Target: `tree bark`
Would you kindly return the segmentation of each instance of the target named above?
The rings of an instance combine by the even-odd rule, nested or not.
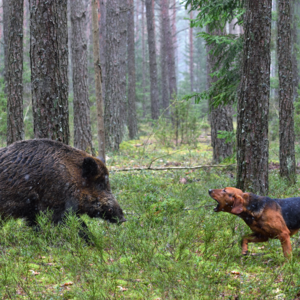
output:
[[[178,55],[177,38],[177,34],[176,21],[177,9],[176,4],[176,0],[173,0],[172,7],[172,18],[171,16],[172,24],[172,37],[174,53],[175,73],[176,72],[177,72],[178,59]]]
[[[161,66],[162,96],[162,107],[164,110],[166,115],[170,114],[169,113],[169,109],[170,101],[169,94],[168,75],[167,54],[167,50],[166,39],[165,34],[166,36],[166,31],[165,29],[167,25],[166,22],[166,10],[169,8],[164,5],[166,3],[162,2],[161,9],[161,43],[160,41],[161,49],[161,63],[160,61]]]
[[[104,119],[105,125],[105,138],[106,148],[112,150],[118,150],[123,136],[123,125],[124,118],[122,114],[124,108],[123,105],[122,85],[121,80],[122,82],[121,74],[122,64],[120,60],[120,41],[121,37],[120,32],[120,0],[109,0],[106,5],[107,10],[106,19],[106,49],[110,49],[106,53],[106,79],[105,84],[106,88],[105,103],[105,115]]]
[[[105,79],[106,77],[105,64],[106,38],[106,0],[99,0],[99,4],[100,8],[99,12],[100,18],[99,26],[100,54],[101,72],[102,88],[102,96],[104,100],[105,98]]]
[[[209,99],[209,105],[211,109],[210,117],[211,131],[211,142],[213,149],[213,163],[219,163],[225,158],[232,155],[233,151],[232,147],[233,147],[232,143],[226,143],[224,139],[218,138],[218,132],[221,131],[233,132],[233,125],[232,116],[230,112],[231,109],[229,105],[226,106],[220,105],[217,107],[213,107],[212,103],[213,99]],[[212,55],[209,51],[213,50],[213,46],[207,46],[207,70],[208,74],[207,81],[208,88],[210,88],[212,84],[218,80],[217,76],[211,77],[210,75],[214,70],[215,65],[217,62],[218,58]],[[212,33],[221,36],[223,31],[218,30]]]
[[[10,15],[9,1],[7,0],[6,1],[4,0],[3,3],[3,29],[4,49],[4,76],[5,84],[7,84],[7,78],[8,66],[8,49],[9,37],[10,23],[10,19],[9,15]],[[6,93],[6,89],[5,87],[5,91]]]
[[[277,44],[279,80],[279,121],[280,143],[280,175],[288,179],[293,184],[296,180],[295,145],[294,122],[294,111],[293,100],[294,94],[293,73],[292,56],[291,25],[290,0],[278,0],[278,35]]]
[[[248,191],[265,195],[268,193],[268,150],[269,146],[268,133],[268,116],[269,104],[270,82],[270,52],[271,30],[271,14],[272,0],[246,0],[246,10],[244,18],[244,34],[243,65],[240,92],[238,99],[237,140],[237,187],[244,191]]]
[[[93,48],[94,62],[95,80],[96,92],[97,114],[97,127],[98,149],[98,155],[105,160],[105,135],[104,116],[103,106],[104,107],[103,99],[101,71],[100,54],[99,38],[100,34],[99,34],[98,11],[98,0],[92,0],[92,14],[93,36]]]
[[[190,78],[191,92],[194,92],[194,72],[193,63],[194,65],[193,56],[193,29],[190,25],[189,32],[189,40],[190,48],[189,46],[190,58]],[[190,15],[190,19],[193,19],[193,13],[191,10]]]
[[[292,46],[291,44],[292,52],[292,56],[293,76],[293,90],[294,88],[293,102],[297,100],[298,96],[298,92],[299,76],[298,71],[297,52],[297,48],[298,32],[297,34],[298,15],[296,18],[296,9],[297,9],[296,5],[297,5],[295,0],[290,0],[291,14],[291,38]]]
[[[137,127],[136,106],[136,89],[135,66],[135,42],[134,37],[135,39],[134,32],[134,0],[129,0],[128,3],[129,8],[128,13],[128,120],[129,138],[132,139],[136,136],[137,132]]]
[[[9,38],[7,52],[8,57],[6,78],[7,82],[7,145],[11,144],[16,141],[24,139],[23,107],[23,80],[22,82],[23,69],[23,0],[5,0],[9,2],[9,13],[10,25],[8,31]]]
[[[128,105],[126,89],[127,62],[127,33],[128,15],[127,17],[128,11],[128,7],[127,0],[119,0],[120,11],[119,18],[119,30],[120,34],[119,45],[119,50],[120,72],[120,92],[122,109],[120,117],[121,116],[123,124],[122,125],[122,129],[127,124],[128,114]]]
[[[170,20],[169,13],[169,5],[168,0],[162,0],[161,4],[163,9],[164,16],[163,21],[164,19],[165,38],[167,57],[168,73],[169,89],[169,93],[171,101],[175,99],[176,99],[177,91],[176,75],[175,60],[175,53],[174,49],[172,33]]]
[[[158,119],[159,115],[158,98],[157,73],[156,49],[156,46],[154,30],[154,17],[152,7],[152,0],[145,0],[146,8],[147,27],[148,33],[149,60],[150,75],[151,91],[150,90],[151,98],[151,113],[152,119]]]
[[[85,2],[87,1],[79,0],[72,0],[72,4],[70,5],[71,11],[72,37],[71,43],[72,53],[73,88],[74,96],[73,102],[74,110],[74,147],[92,153],[92,136],[91,132],[90,109],[87,81],[87,43],[86,38],[87,22],[86,18],[87,12]]]
[[[135,11],[135,19],[136,17],[135,24],[135,42],[137,42],[139,38],[139,14],[140,10],[139,9],[140,5],[140,1],[138,0],[134,0],[136,4],[135,7],[136,8]],[[143,8],[143,3],[142,6]]]
[[[142,97],[142,104],[143,118],[145,118],[146,114],[146,100],[145,96],[146,92],[146,81],[145,79],[146,71],[145,44],[145,6],[143,2],[142,3],[142,32],[141,36],[142,42],[142,92],[143,90]]]
[[[67,16],[67,0],[58,1],[50,0],[46,1],[30,0],[30,26],[31,32],[30,43],[32,98],[34,122],[34,132],[35,138],[48,138],[61,141],[68,144],[69,142],[68,78],[67,76],[68,66],[68,51]]]

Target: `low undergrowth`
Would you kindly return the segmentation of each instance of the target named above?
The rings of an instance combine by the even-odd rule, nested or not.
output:
[[[214,213],[213,208],[217,205],[208,195],[208,189],[235,185],[234,170],[206,168],[192,171],[138,171],[130,173],[111,171],[110,178],[112,189],[126,214],[127,222],[119,226],[83,216],[91,231],[94,245],[88,245],[78,235],[78,222],[72,214],[64,225],[54,227],[49,221],[51,212],[41,215],[39,219],[41,230],[37,233],[20,220],[4,220],[2,226],[0,240],[0,299],[6,299],[253,299],[295,299],[300,291],[300,260],[299,235],[292,239],[293,249],[293,259],[289,262],[285,261],[280,244],[277,240],[255,245],[250,244],[250,255],[245,257],[241,255],[240,242],[241,236],[251,231],[239,218],[225,213]],[[299,195],[299,186],[289,187],[282,181],[275,170],[270,173],[270,197],[286,197]],[[168,160],[180,162],[205,163],[211,153],[207,152],[201,161],[201,147],[199,152],[184,150]],[[125,147],[120,156],[112,156],[108,162],[110,166],[135,165],[135,154]],[[146,165],[154,158],[154,154],[150,152],[136,163]],[[162,159],[161,165],[167,164],[167,158]]]

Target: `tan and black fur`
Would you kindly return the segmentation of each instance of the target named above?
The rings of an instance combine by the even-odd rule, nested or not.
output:
[[[223,189],[219,189],[209,190],[209,195],[219,203],[214,210],[216,212],[224,211],[238,216],[243,219],[253,232],[253,233],[247,236],[243,237],[242,244],[242,254],[247,254],[248,250],[248,243],[254,243],[263,242],[276,238],[280,240],[285,257],[290,257],[292,250],[290,239],[290,236],[294,235],[300,228],[300,198],[274,199],[267,197],[259,196],[252,193],[245,193],[238,189],[232,187],[228,187]]]

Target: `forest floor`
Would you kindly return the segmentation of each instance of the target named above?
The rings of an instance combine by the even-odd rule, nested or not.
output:
[[[109,168],[112,191],[126,214],[127,221],[119,226],[84,216],[93,236],[94,246],[88,245],[78,236],[78,223],[75,217],[70,215],[65,225],[53,227],[49,221],[49,215],[40,216],[41,232],[35,232],[22,221],[8,220],[2,225],[0,241],[0,299],[172,299],[295,299],[300,296],[300,242],[298,233],[292,240],[293,256],[292,261],[286,261],[283,256],[280,242],[276,240],[255,245],[249,244],[250,256],[241,256],[240,240],[242,235],[251,232],[241,219],[229,214],[212,212],[217,203],[208,196],[208,189],[219,188],[235,185],[235,167],[209,168],[190,170],[168,170],[152,171],[148,170],[125,172],[116,170],[127,167],[158,166],[162,167],[206,165],[210,163],[212,154],[208,138],[201,141],[196,147],[187,145],[168,147],[158,145],[156,140],[143,137],[139,140],[124,142],[118,155],[109,153],[107,163]],[[279,177],[277,167],[270,170],[270,197],[286,197],[300,195],[300,183],[290,187]],[[276,151],[272,152],[279,145],[275,143],[271,146],[270,159],[276,166]],[[228,160],[227,164],[231,164],[233,160]]]

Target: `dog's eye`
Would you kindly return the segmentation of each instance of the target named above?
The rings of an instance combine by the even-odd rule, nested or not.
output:
[[[225,188],[224,190],[223,188],[223,192],[226,192]]]
[[[228,194],[230,198],[231,196],[232,198],[233,194]]]

